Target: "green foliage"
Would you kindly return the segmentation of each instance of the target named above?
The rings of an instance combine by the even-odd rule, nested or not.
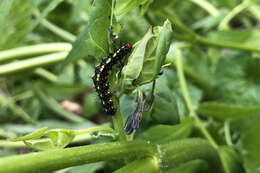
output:
[[[260,18],[259,0],[252,1],[226,0],[192,0],[188,1],[168,0],[28,0],[22,1],[0,0],[0,128],[0,172],[11,173],[18,171],[22,173],[49,172],[79,173],[84,172],[160,172],[173,173],[178,172],[189,173],[206,172],[227,173],[259,173],[260,157],[259,145],[260,97],[259,77],[260,73],[260,32],[257,24]],[[132,44],[132,49],[122,61],[113,66],[108,78],[117,112],[112,118],[105,115],[94,87],[92,77],[95,72],[95,66],[116,49],[126,43]],[[129,129],[134,131],[131,135],[126,135]],[[108,29],[111,24],[112,32]]]

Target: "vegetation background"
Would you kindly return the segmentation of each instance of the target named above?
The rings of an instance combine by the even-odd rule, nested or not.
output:
[[[159,172],[176,173],[214,172],[237,173],[241,172],[256,173],[260,170],[260,80],[260,0],[83,0],[0,0],[0,154],[0,173],[54,172],[58,173],[131,172]],[[118,110],[116,115],[112,117],[105,115],[93,86],[92,78],[95,66],[114,49],[128,42],[134,46],[122,70],[115,66],[109,76]],[[127,128],[135,131],[130,135],[126,135],[124,129],[127,116],[131,120],[126,123]],[[109,25],[113,26],[113,35],[108,30]],[[133,123],[140,123],[139,130]],[[119,38],[115,39],[116,34]]]

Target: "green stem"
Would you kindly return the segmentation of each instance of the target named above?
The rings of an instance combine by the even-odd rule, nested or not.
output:
[[[204,160],[208,163],[209,172],[216,173],[224,173],[223,168],[217,151],[211,144],[206,141],[202,139],[198,139],[194,138],[192,139],[187,139],[179,140],[160,146],[160,152],[158,153],[161,153],[160,157],[163,163],[162,167],[163,166],[167,165],[167,169],[174,168],[175,168],[181,165],[186,162],[188,162],[194,160]]]
[[[35,69],[34,73],[46,79],[51,82],[53,82],[53,83],[57,81],[57,76],[52,73],[48,71],[43,68],[39,68]]]
[[[238,14],[253,4],[254,3],[250,0],[244,0],[244,1],[233,9],[232,10],[231,12],[226,15],[224,19],[220,22],[218,29],[221,30],[229,29],[228,23],[229,25],[229,23],[232,19],[233,18]]]
[[[119,142],[100,144],[90,145],[78,147],[69,148],[65,149],[53,150],[35,153],[13,156],[2,158],[0,160],[0,172],[9,173],[13,173],[19,171],[19,173],[50,172],[56,170],[62,169],[68,167],[101,161],[110,160],[120,160],[124,158],[136,158],[136,156],[150,156],[156,153],[156,147],[148,142],[140,141],[134,141],[130,142]]]
[[[115,0],[112,0],[111,9],[110,23],[111,27],[113,24],[113,20],[114,8]]]
[[[13,73],[24,70],[42,66],[56,63],[61,61],[65,59],[68,54],[68,52],[62,52],[58,53],[55,53],[47,55],[36,57],[11,63],[3,65],[0,65],[0,76],[6,75],[12,73]]]
[[[251,45],[240,43],[228,41],[216,40],[212,40],[202,37],[197,37],[197,41],[202,44],[209,46],[211,46],[223,48],[229,48],[243,50],[249,51],[253,51],[260,52],[260,47],[257,45],[252,45],[251,43]]]
[[[58,52],[70,51],[72,47],[71,44],[67,43],[49,43],[47,44],[41,44],[30,46],[21,47],[3,51],[0,52],[0,62],[3,61],[16,59],[21,58],[28,56],[32,56],[36,55],[49,53]]]
[[[157,15],[166,19],[168,18],[173,25],[181,31],[182,31],[182,35],[179,33],[174,32],[174,38],[183,41],[187,41],[192,43],[193,44],[196,42],[207,46],[211,46],[223,48],[229,48],[243,50],[249,51],[253,51],[260,52],[260,47],[257,45],[251,45],[235,42],[229,41],[215,40],[211,40],[203,37],[197,34],[184,25],[170,10],[156,13]]]
[[[232,140],[230,133],[230,120],[226,120],[224,124],[224,127],[225,137],[227,145],[232,146],[233,145]]]
[[[76,36],[75,36],[69,32],[59,27],[45,19],[44,18],[41,22],[42,25],[49,30],[55,34],[59,36],[63,39],[70,42],[74,42],[76,40]]]
[[[214,148],[218,148],[218,146],[215,141],[209,133],[202,122],[201,121],[194,110],[189,94],[185,79],[183,71],[181,56],[181,51],[178,49],[176,49],[176,66],[178,74],[178,76],[179,80],[183,95],[185,101],[191,116],[194,118],[196,125],[200,130],[202,133],[208,140],[212,145]]]
[[[127,139],[126,135],[124,133],[124,125],[125,123],[123,117],[120,112],[120,109],[118,109],[117,114],[112,117],[113,125],[115,130],[119,135],[119,140],[122,141],[126,141]]]
[[[211,15],[213,16],[217,16],[219,15],[219,11],[211,4],[207,1],[205,0],[189,0],[203,8],[205,10]]]

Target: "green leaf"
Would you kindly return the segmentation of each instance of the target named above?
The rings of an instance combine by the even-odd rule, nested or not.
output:
[[[257,173],[259,172],[260,158],[260,142],[259,138],[260,126],[260,121],[258,121],[251,125],[251,126],[245,134],[242,139],[242,151],[244,163],[243,164],[245,168],[247,173]]]
[[[83,84],[88,86],[93,87],[93,82],[92,77],[94,74],[94,67],[89,64],[84,64],[84,67],[83,65],[80,67],[79,76]]]
[[[180,124],[176,125],[157,125],[152,127],[141,134],[140,137],[141,139],[149,141],[153,143],[161,144],[168,143],[175,140],[182,139],[186,138],[187,137],[191,134],[193,125],[192,126],[192,121],[189,119],[187,119],[187,120]]]
[[[48,131],[48,135],[50,138],[52,142],[55,147],[55,148],[60,149],[65,147],[66,146],[73,140],[75,136],[75,132],[71,130],[61,129],[53,129],[55,130],[50,130]]]
[[[172,76],[172,75],[171,71],[167,71],[165,70],[163,75],[159,78],[156,80],[154,98],[151,114],[152,119],[156,122],[164,124],[174,124],[178,122],[179,122],[179,105],[177,102],[180,98],[174,90],[169,87],[168,82],[174,80],[169,80],[168,76]],[[169,75],[167,74],[170,73]]]
[[[149,29],[145,36],[138,42],[134,45],[134,48],[131,55],[129,56],[127,65],[122,69],[123,80],[122,83],[123,86],[126,90],[127,91],[134,89],[134,87],[132,84],[134,80],[138,78],[138,77],[141,72],[143,66],[145,51],[146,53],[146,47],[148,42],[152,37],[152,31],[153,30]]]
[[[240,157],[233,148],[226,146],[222,146],[218,148],[218,150],[221,160],[223,166],[225,171],[225,173],[238,173],[243,172],[242,166],[241,165],[242,161]]]
[[[144,63],[143,68],[141,73],[135,83],[135,84],[139,84],[139,85],[151,82],[152,80],[156,79],[157,76],[161,69],[161,67],[164,63],[167,54],[171,43],[172,37],[172,32],[171,25],[167,19],[164,23],[163,27],[155,27],[153,33],[154,33],[154,37],[153,37],[149,40],[146,49],[148,50],[145,52]]]
[[[256,113],[260,111],[260,106],[243,106],[227,104],[223,103],[211,102],[205,102],[201,104],[200,104],[197,110],[200,114],[211,117],[213,117],[219,120],[224,120],[222,121],[229,119],[238,119],[246,117]]]
[[[4,11],[0,11],[1,13],[1,17],[5,19],[0,22],[6,22],[4,24],[0,23],[1,33],[5,34],[1,34],[0,43],[0,48],[1,50],[15,47],[23,42],[30,29],[32,19],[31,17],[34,6],[34,1],[36,0],[27,0],[21,1],[5,0],[6,1],[0,1],[5,3],[3,4],[1,3],[2,8],[5,8]],[[6,5],[7,1],[11,1],[7,3]],[[11,4],[11,9],[10,7]],[[8,13],[6,12],[9,11]]]
[[[25,144],[29,147],[36,150],[40,151],[44,151],[48,150],[55,149],[55,148],[51,140],[47,139],[48,140],[38,141],[24,141]]]
[[[128,12],[134,9],[140,5],[145,3],[148,0],[117,0],[116,3],[117,1],[115,9],[115,15],[117,15],[118,16]]]
[[[160,33],[160,35],[158,45],[156,51],[154,67],[153,75],[154,79],[156,78],[161,69],[161,67],[164,63],[166,56],[170,47],[170,46],[172,39],[172,31],[171,22],[170,24],[169,20],[166,20],[163,25],[162,30]]]
[[[193,160],[182,164],[176,168],[170,169],[165,172],[167,173],[204,173],[208,172],[208,165],[206,161],[202,160]]]
[[[109,17],[111,9],[111,0],[94,0],[91,10],[90,9],[88,24],[78,36],[76,40],[73,44],[73,47],[63,64],[63,68],[69,64],[69,63],[73,63],[77,60],[87,56],[91,56],[96,57],[99,61],[102,57],[106,57],[108,53],[108,35]]]
[[[17,138],[11,140],[15,142],[18,141],[23,141],[37,139],[41,138],[45,133],[48,129],[48,127],[44,127],[30,134],[26,135],[22,137],[19,137]]]
[[[62,2],[64,1],[62,0],[52,0],[48,5],[40,14],[37,18],[32,24],[30,30],[31,32],[45,17],[52,11]]]
[[[0,18],[0,33],[2,33],[2,29],[3,29],[6,23],[6,21],[4,21],[8,18],[6,18],[9,12],[13,2],[15,1],[12,0],[4,0],[0,2],[0,15],[1,13]]]

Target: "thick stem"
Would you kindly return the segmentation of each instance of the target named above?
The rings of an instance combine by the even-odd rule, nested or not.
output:
[[[57,170],[68,167],[90,163],[101,161],[110,160],[116,160],[124,158],[135,158],[141,156],[152,156],[156,151],[156,147],[153,145],[143,141],[134,141],[130,142],[118,142],[102,144],[98,144],[78,147],[68,148],[66,149],[52,150],[44,152],[33,153],[15,156],[7,157],[0,159],[0,172],[9,173],[13,173],[19,171],[19,173],[24,173],[47,172]]]

